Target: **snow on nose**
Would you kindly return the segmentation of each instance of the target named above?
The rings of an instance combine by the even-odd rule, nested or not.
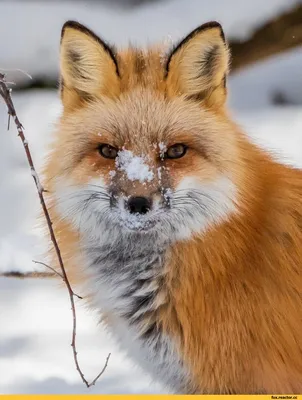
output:
[[[133,154],[131,150],[122,149],[124,150],[119,151],[116,160],[116,168],[121,171],[125,173],[129,181],[133,181],[137,180],[141,183],[151,182],[154,178],[154,174],[147,163],[147,156],[137,156]]]

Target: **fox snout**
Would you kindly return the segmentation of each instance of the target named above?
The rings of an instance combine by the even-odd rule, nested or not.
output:
[[[137,196],[133,196],[126,200],[126,207],[131,214],[137,213],[140,214],[145,214],[150,211],[150,210],[152,206],[152,199],[150,198]]]
[[[139,214],[143,215],[164,208],[168,205],[168,199],[166,187],[169,179],[165,171],[154,162],[151,155],[136,155],[127,149],[119,152],[115,162],[115,168],[110,174],[109,187],[109,191],[111,195],[111,207],[124,211],[131,214]]]
[[[133,183],[130,187],[130,184],[127,191],[116,187],[114,191],[109,190],[110,196],[110,212],[107,216],[118,222],[119,225],[130,230],[145,231],[157,225],[167,213],[170,208],[170,201],[167,192],[161,188],[155,191],[153,190],[148,190],[145,186],[144,190],[138,190]]]
[[[167,194],[167,191],[162,188],[156,191],[146,191],[148,190],[140,191],[134,190],[123,191],[119,191],[115,189],[111,194],[111,207],[116,207],[127,212],[131,214],[139,214],[144,215],[157,210],[162,209],[169,207],[169,198]]]

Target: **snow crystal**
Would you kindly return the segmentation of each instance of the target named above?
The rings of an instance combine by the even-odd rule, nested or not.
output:
[[[161,142],[160,141],[158,145],[160,152],[160,157],[163,158],[164,158],[164,154],[166,153],[167,149],[167,147],[165,143]]]
[[[161,142],[160,141],[158,145],[161,152],[166,152],[167,151],[167,147],[165,143]]]
[[[35,181],[39,192],[40,194],[44,191],[43,186],[42,186],[38,175],[36,171],[32,168],[31,169],[31,174]]]
[[[129,229],[143,229],[148,226],[148,220],[146,220],[145,216],[140,215],[135,213],[136,214],[130,214],[129,212],[125,211],[122,215],[122,217],[121,222],[126,224]]]
[[[154,178],[154,174],[146,163],[146,157],[142,156],[135,156],[131,151],[123,149],[124,150],[119,151],[118,156],[116,159],[116,167],[120,170],[125,172],[129,180],[133,181],[137,180],[142,183],[147,181],[150,182]]]
[[[135,230],[143,231],[154,226],[154,221],[150,220],[149,216],[146,214],[147,215],[142,215],[138,213],[130,213],[127,209],[123,208],[125,209],[121,209],[119,223],[122,227],[127,227],[128,229]],[[124,196],[123,200],[124,201],[128,198]]]
[[[170,188],[166,189],[166,190],[164,194],[164,197],[167,202],[172,198],[172,196],[173,192],[171,188]]]
[[[162,167],[158,167],[157,169],[157,173],[159,181],[160,182],[161,182],[162,172]]]
[[[164,38],[163,43],[163,49],[161,53],[160,54],[160,62],[162,66],[165,66],[168,58],[169,53],[173,47],[175,43],[175,41],[172,37],[172,35],[168,35]]]
[[[109,173],[110,178],[112,178],[116,175],[116,171],[115,170],[111,170]]]

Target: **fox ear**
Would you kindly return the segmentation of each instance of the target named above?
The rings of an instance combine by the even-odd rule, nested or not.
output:
[[[74,107],[84,101],[104,95],[111,96],[118,94],[119,88],[119,73],[118,64],[113,50],[90,30],[77,22],[71,21],[67,21],[62,28],[60,52],[61,94],[64,107]]]
[[[206,103],[209,106],[219,107],[224,104],[226,97],[226,77],[228,72],[229,60],[229,53],[222,28],[220,24],[216,22],[209,22],[196,29],[180,42],[172,51],[168,58],[166,66],[166,72],[167,86],[171,95],[181,93],[191,98],[195,98]]]

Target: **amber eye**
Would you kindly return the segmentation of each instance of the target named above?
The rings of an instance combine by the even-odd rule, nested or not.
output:
[[[116,158],[118,153],[118,149],[115,148],[107,144],[100,144],[98,148],[99,153],[105,158],[110,159],[114,159]]]
[[[167,150],[164,156],[169,159],[175,159],[183,157],[186,154],[187,148],[188,147],[182,144],[176,144],[171,146],[167,149]]]

